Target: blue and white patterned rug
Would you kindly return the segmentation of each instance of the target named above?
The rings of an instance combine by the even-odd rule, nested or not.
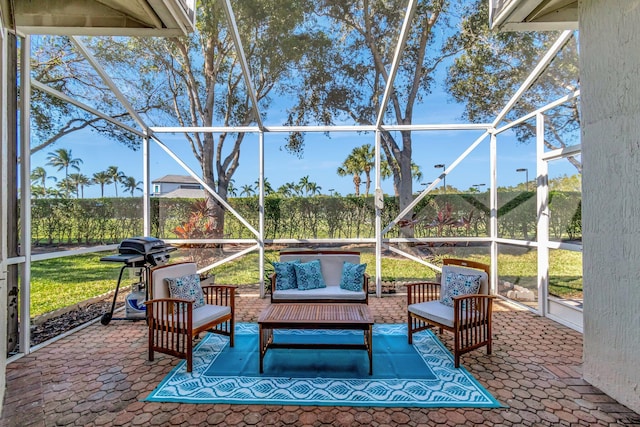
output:
[[[413,346],[407,344],[406,325],[375,325],[373,332],[373,376],[368,375],[368,354],[362,350],[302,350],[270,349],[265,356],[263,374],[259,374],[257,324],[239,323],[236,327],[236,344],[233,349],[228,346],[228,338],[208,333],[194,350],[193,373],[186,373],[186,361],[181,361],[144,401],[162,402],[249,404],[264,404],[310,406],[411,407],[450,407],[493,408],[503,406],[462,367],[455,370],[451,353],[429,330],[414,335]],[[276,340],[298,342],[341,342],[362,339],[362,333],[347,331],[276,331]]]

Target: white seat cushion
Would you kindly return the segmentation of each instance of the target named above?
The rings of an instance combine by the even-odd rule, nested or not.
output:
[[[197,328],[205,324],[215,320],[231,313],[231,308],[228,306],[222,306],[206,304],[203,306],[193,310],[193,328]]]
[[[151,270],[151,298],[155,299],[168,298],[170,297],[169,288],[165,278],[175,278],[197,273],[197,268],[195,263],[178,263],[176,264],[165,265]]]
[[[224,316],[231,313],[231,308],[227,306],[222,306],[206,304],[205,305],[197,308],[193,310],[192,328],[195,329]],[[177,320],[175,315],[171,315],[170,317],[172,321]]]
[[[431,320],[437,323],[445,325],[452,328],[454,324],[454,309],[441,303],[437,300],[408,305],[408,311],[426,319]]]
[[[287,300],[294,299],[302,301],[306,300],[323,299],[348,300],[351,301],[361,301],[366,299],[366,295],[364,291],[356,292],[342,289],[338,286],[334,285],[321,288],[305,290],[291,289],[274,291],[272,296],[274,301],[277,300]]]

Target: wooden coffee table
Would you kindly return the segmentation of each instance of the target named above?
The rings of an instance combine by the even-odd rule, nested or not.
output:
[[[276,303],[268,306],[258,318],[259,332],[260,360],[260,373],[263,373],[263,361],[268,348],[309,349],[360,349],[367,350],[369,361],[369,374],[372,375],[372,329],[374,321],[367,304],[333,303]],[[345,330],[363,330],[364,340],[363,344],[315,343],[280,343],[274,342],[273,331],[279,329],[322,329]]]

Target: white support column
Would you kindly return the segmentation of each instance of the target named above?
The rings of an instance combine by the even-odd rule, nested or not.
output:
[[[258,167],[259,171],[259,225],[258,230],[259,234],[258,238],[259,252],[259,266],[260,276],[259,280],[260,292],[260,298],[265,298],[265,282],[264,284],[265,266],[264,262],[265,254],[265,247],[264,240],[265,242],[264,227],[265,216],[264,201],[264,132],[259,132],[259,163]]]
[[[496,240],[498,238],[497,201],[497,136],[492,131],[490,141],[490,235],[491,241],[490,250],[491,266],[490,264],[491,281],[490,285],[492,294],[497,294],[498,290],[498,244]]]
[[[23,76],[30,76],[30,36],[26,35],[22,40],[20,54],[20,81],[21,85],[20,108],[20,155],[21,159],[20,170],[20,219],[22,227],[20,238],[21,253],[25,258],[25,262],[21,270],[20,287],[20,340],[20,352],[26,354],[30,353],[30,334],[31,260],[31,214],[30,145],[30,102],[31,94],[30,79]]]
[[[149,191],[151,183],[150,176],[149,139],[146,135],[143,139],[143,148],[142,152],[143,156],[143,228],[145,236],[151,236],[151,227],[150,223],[151,217],[150,191]],[[147,130],[145,134],[149,131]]]
[[[376,243],[375,247],[376,269],[376,296],[381,298],[382,284],[382,267],[381,263],[382,257],[382,221],[381,217],[384,206],[384,195],[381,186],[381,180],[380,167],[381,161],[380,157],[381,151],[381,133],[378,129],[375,134],[375,195],[374,199],[375,207],[375,221]]]
[[[548,202],[549,198],[548,179],[548,164],[546,160],[543,160],[544,152],[544,114],[538,113],[536,117],[536,141],[537,163],[537,177],[536,181],[537,193],[537,239],[538,247],[537,251],[538,271],[538,307],[540,315],[546,316],[548,311],[548,292],[549,270],[549,250],[548,246],[549,236],[549,209]]]
[[[4,402],[4,397],[6,385],[7,325],[7,260],[8,256],[7,235],[8,225],[7,204],[7,188],[8,178],[7,173],[8,151],[8,104],[6,87],[9,83],[7,69],[8,65],[7,50],[8,37],[5,28],[0,24],[0,142],[0,180],[5,185],[0,185],[0,338],[0,384],[0,402]]]

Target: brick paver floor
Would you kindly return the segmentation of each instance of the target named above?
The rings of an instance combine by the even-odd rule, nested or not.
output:
[[[0,426],[49,426],[64,425],[87,426],[180,426],[184,425],[275,426],[445,426],[468,425],[497,426],[640,426],[640,416],[607,396],[581,379],[582,335],[553,321],[498,301],[494,317],[494,343],[491,357],[482,349],[463,355],[462,364],[506,407],[497,409],[469,409],[373,408],[190,404],[141,402],[180,360],[157,353],[154,362],[147,362],[146,328],[143,322],[114,321],[106,326],[97,323],[41,348],[7,366],[7,388]],[[369,303],[377,323],[404,323],[406,310],[406,296],[397,294],[380,298],[372,297]],[[237,306],[237,322],[255,322],[268,301],[251,294],[240,293]],[[448,347],[452,347],[452,337],[445,332],[441,338]]]

